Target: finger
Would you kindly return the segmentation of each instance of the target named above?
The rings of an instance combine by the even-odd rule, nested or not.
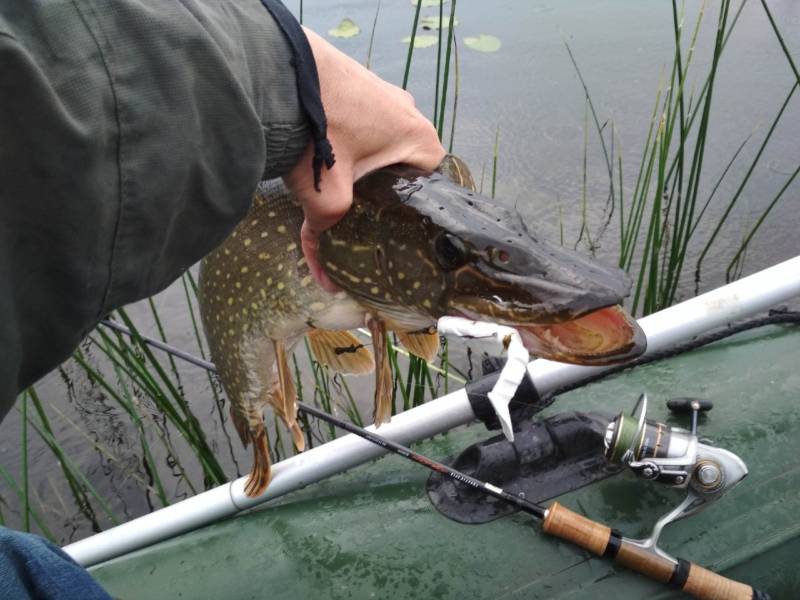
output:
[[[312,276],[319,285],[325,290],[331,293],[335,293],[341,290],[331,281],[320,264],[318,256],[319,242],[319,238],[308,227],[305,221],[301,228],[300,236],[301,240],[301,247]]]
[[[334,191],[330,188],[324,187],[321,193],[313,191],[304,198],[298,198],[303,209],[305,217],[305,225],[309,234],[318,237],[325,231],[335,225],[347,212],[352,204],[353,197],[351,181],[346,189]]]
[[[414,107],[412,98],[410,106],[405,107],[407,112],[404,118],[395,120],[397,129],[390,141],[372,153],[359,158],[353,166],[353,173],[356,180],[368,173],[388,165],[400,163],[408,164],[429,171],[433,171],[438,167],[446,154],[445,148],[441,145],[435,127]]]
[[[408,124],[409,131],[400,138],[406,143],[405,150],[407,154],[402,162],[427,170],[431,171],[438,167],[446,154],[445,150],[440,141],[436,130],[432,123],[419,112],[414,103],[413,98],[408,94],[411,106]]]
[[[299,163],[284,177],[285,184],[295,195],[297,202],[302,206],[309,232],[317,237],[324,231],[331,227],[342,218],[352,204],[353,194],[353,174],[352,163],[347,156],[337,157],[337,162],[331,170],[322,169],[319,192],[314,187],[310,167],[313,148],[310,144]]]

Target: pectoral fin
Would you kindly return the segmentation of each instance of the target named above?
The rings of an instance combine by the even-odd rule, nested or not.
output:
[[[273,341],[276,359],[279,383],[278,389],[273,390],[271,403],[292,434],[294,445],[301,452],[305,447],[305,438],[296,420],[297,416],[296,392],[293,380],[288,367],[285,345],[283,341]]]
[[[375,367],[376,379],[374,409],[373,419],[376,427],[390,420],[392,412],[392,375],[389,363],[387,344],[387,331],[385,322],[379,319],[371,317],[366,320],[373,339],[373,347],[375,358]]]
[[[411,353],[429,362],[433,361],[436,357],[440,347],[439,336],[435,328],[430,328],[416,331],[395,331],[400,343]]]
[[[321,364],[327,366],[332,370],[340,373],[355,374],[362,374],[371,372],[376,366],[371,352],[351,333],[347,331],[335,331],[315,329],[307,334],[310,347],[317,361]]]

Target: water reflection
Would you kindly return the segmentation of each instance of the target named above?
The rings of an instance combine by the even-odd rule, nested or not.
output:
[[[594,228],[605,221],[604,202],[608,192],[607,174],[596,138],[589,137],[587,183],[582,182],[585,98],[563,45],[565,38],[573,49],[602,120],[617,131],[623,167],[624,191],[630,195],[662,71],[673,53],[670,3],[584,0],[566,3],[542,0],[529,2],[459,2],[457,37],[487,32],[501,39],[503,48],[491,55],[459,48],[460,88],[454,151],[465,159],[489,190],[495,134],[499,135],[497,195],[509,200],[546,236],[573,244],[581,228],[581,199],[585,190],[589,199],[587,218]],[[82,370],[69,363],[37,386],[57,437],[72,462],[85,474],[114,515],[125,520],[159,507],[155,474],[147,466],[138,432],[128,416]],[[794,79],[757,2],[747,4],[725,56],[714,96],[715,110],[702,185],[707,194],[737,146],[750,133],[760,140]],[[795,98],[749,183],[747,191],[704,270],[704,289],[720,284],[730,245],[737,245],[753,221],[800,160],[800,103]],[[62,543],[81,538],[113,523],[94,497],[78,503],[49,448],[30,430],[31,487],[37,509]],[[203,489],[202,472],[183,441],[139,389],[128,390],[147,421],[146,436],[169,500],[179,499]],[[237,477],[251,458],[230,432],[227,402],[218,388],[216,400],[206,374],[177,363],[182,388],[226,474]],[[746,273],[763,268],[798,253],[798,185],[795,181],[748,253]],[[408,35],[414,7],[405,0],[381,5],[371,60],[374,71],[393,82],[401,81],[406,48],[399,40]],[[347,15],[363,27],[358,37],[333,42],[357,59],[366,59],[374,2],[355,1],[341,3],[305,0],[305,21],[314,30],[327,31]],[[180,283],[155,299],[172,344],[197,351]],[[435,49],[416,49],[410,84],[421,110],[430,116],[433,108]],[[14,410],[0,427],[0,463],[20,481],[20,416]],[[800,4],[791,0],[772,0],[769,5],[795,56],[800,56]],[[22,526],[21,502],[14,489],[0,482],[3,515],[10,526]],[[754,155],[757,144],[750,144],[717,194],[730,199]],[[594,248],[600,258],[616,261],[618,228],[614,220]],[[363,414],[370,415],[371,377],[347,379]],[[450,344],[450,357],[457,369],[472,375],[471,349],[461,344]],[[129,311],[145,333],[156,334],[146,304]],[[694,60],[701,65],[709,61],[708,18]],[[306,394],[315,388],[305,357],[299,355]],[[327,426],[312,422],[312,445],[327,438]],[[692,23],[700,2],[687,2],[686,23]],[[723,201],[710,207],[709,223],[726,207]],[[97,363],[103,363],[87,343],[81,349]],[[286,455],[285,445],[271,431],[277,452]],[[692,295],[691,280],[680,287],[680,296]],[[692,264],[700,249],[691,246],[686,264]],[[334,392],[345,407],[344,393],[334,385]]]

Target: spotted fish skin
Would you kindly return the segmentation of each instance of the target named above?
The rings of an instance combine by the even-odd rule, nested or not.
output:
[[[199,297],[201,313],[212,356],[230,400],[232,419],[244,444],[254,445],[254,466],[244,492],[251,496],[261,494],[269,482],[269,458],[262,411],[269,403],[292,431],[296,447],[303,449],[304,439],[296,421],[295,394],[286,356],[307,332],[317,360],[337,370],[350,369],[355,357],[367,353],[370,367],[346,372],[376,372],[375,424],[387,421],[391,414],[391,379],[386,340],[391,330],[411,353],[431,361],[438,349],[438,336],[432,326],[441,315],[462,316],[516,326],[526,346],[540,356],[583,364],[613,364],[640,355],[646,346],[643,332],[618,305],[630,289],[630,281],[622,271],[600,266],[574,253],[542,241],[529,230],[517,212],[477,193],[466,164],[449,155],[434,174],[398,164],[367,175],[354,184],[354,205],[340,221],[320,237],[319,258],[329,277],[345,292],[330,295],[314,282],[300,250],[299,232],[304,215],[280,181],[261,184],[250,211],[230,237],[201,264]],[[375,358],[346,330],[365,325],[371,329]]]
[[[261,494],[270,481],[269,454],[263,416],[264,408],[270,404],[292,432],[295,445],[302,450],[305,441],[296,421],[296,408],[291,377],[286,375],[286,358],[300,339],[310,332],[325,332],[325,344],[320,334],[309,340],[317,360],[341,372],[361,373],[376,370],[375,423],[379,424],[389,419],[391,412],[391,374],[385,349],[388,330],[396,330],[409,350],[427,359],[438,349],[438,336],[424,329],[436,322],[428,315],[417,315],[404,309],[394,314],[391,304],[378,306],[364,304],[351,294],[343,292],[332,294],[322,289],[312,277],[301,250],[299,233],[304,216],[294,197],[279,179],[260,183],[247,215],[224,242],[201,262],[198,294],[201,316],[212,356],[231,404],[232,420],[244,445],[253,444],[254,464],[245,491],[250,496]],[[457,157],[447,157],[439,169],[452,180],[474,189],[474,183],[466,166]],[[356,268],[374,269],[374,257],[354,244],[345,254],[340,274],[346,275],[350,262]],[[376,351],[374,361],[371,353],[345,332],[350,329],[369,326]],[[356,283],[351,279],[339,285],[345,290]],[[358,284],[369,284],[370,277],[365,275]],[[356,196],[353,210],[358,210],[359,200]]]
[[[254,444],[254,467],[247,492],[257,496],[269,482],[269,462],[263,416],[264,407],[271,404],[293,432],[296,445],[302,446],[303,438],[295,420],[294,400],[287,401],[279,384],[279,353],[288,354],[305,333],[315,327],[326,329],[351,329],[364,325],[364,309],[344,293],[329,294],[314,281],[301,251],[299,233],[304,214],[283,184],[277,180],[262,183],[255,194],[250,211],[225,241],[201,262],[198,295],[201,316],[212,357],[231,403],[231,416],[244,445]]]

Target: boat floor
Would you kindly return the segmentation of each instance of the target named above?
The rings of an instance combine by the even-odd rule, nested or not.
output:
[[[394,455],[386,457],[282,498],[262,508],[99,565],[91,572],[115,598],[267,598],[274,599],[449,598],[560,599],[600,598],[629,599],[686,597],[571,545],[545,536],[535,520],[520,514],[483,525],[462,525],[444,518],[430,505],[424,489],[428,471]],[[617,375],[560,397],[547,414],[569,410],[630,411],[640,392],[647,391],[651,405],[649,417],[686,427],[688,419],[669,416],[663,401],[674,396],[706,397],[715,401],[715,408],[700,420],[700,436],[741,456],[751,473],[737,488],[705,510],[667,528],[661,538],[662,549],[770,592],[773,599],[800,597],[800,492],[800,330],[795,327],[771,327],[739,335],[706,348]],[[630,537],[645,536],[657,518],[680,501],[680,493],[626,473],[562,496],[559,501],[576,511],[615,527]],[[416,445],[417,450],[441,459],[493,434],[477,424]]]

